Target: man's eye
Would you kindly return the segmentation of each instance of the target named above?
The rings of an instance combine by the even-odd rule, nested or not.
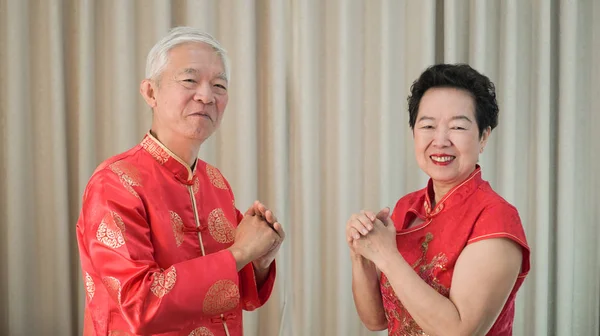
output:
[[[228,89],[223,85],[219,84],[218,84],[215,85],[215,86],[224,90]]]
[[[193,79],[185,79],[182,81],[186,82],[191,83],[195,83],[197,82]]]

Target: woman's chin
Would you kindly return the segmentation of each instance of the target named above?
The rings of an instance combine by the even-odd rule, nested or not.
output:
[[[426,172],[429,176],[435,183],[450,184],[457,182],[460,178],[460,174],[455,169],[451,169],[448,167],[433,167]]]

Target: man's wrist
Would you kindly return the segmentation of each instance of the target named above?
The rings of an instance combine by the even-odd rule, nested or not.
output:
[[[257,290],[259,290],[265,282],[268,277],[270,271],[270,267],[271,263],[270,263],[265,267],[262,266],[264,265],[256,265],[260,263],[254,261],[252,262],[253,266],[257,285]]]
[[[240,248],[235,246],[232,246],[228,248],[228,249],[232,254],[236,262],[237,271],[239,271],[251,261],[247,258],[247,254],[244,250]]]
[[[261,262],[257,260],[254,260],[252,263],[255,270],[255,271],[264,272],[268,271],[272,262],[273,261],[267,262],[269,263],[263,262]]]

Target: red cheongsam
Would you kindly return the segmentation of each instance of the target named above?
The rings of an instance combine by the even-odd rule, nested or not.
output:
[[[226,249],[233,244],[234,230],[243,216],[235,207],[233,194],[228,183],[216,168],[200,160],[196,162],[193,170],[148,133],[139,145],[102,163],[93,174],[84,192],[82,209],[77,226],[77,235],[86,294],[84,336],[127,335],[242,336],[242,310],[253,310],[264,304],[271,294],[275,277],[275,262],[271,266],[268,277],[262,288],[257,288],[252,263],[237,273],[235,257]]]
[[[493,191],[489,184],[481,178],[481,170],[478,166],[475,171],[462,183],[452,189],[432,208],[433,185],[430,179],[427,188],[409,194],[398,201],[391,217],[396,227],[398,248],[402,256],[422,279],[442,295],[449,296],[454,268],[461,251],[469,244],[485,239],[498,238],[508,238],[521,246],[523,254],[522,269],[507,301],[495,323],[487,335],[511,335],[515,308],[515,295],[522,284],[530,268],[529,259],[529,249],[517,209]],[[396,296],[386,276],[382,273],[380,285],[390,335],[412,336],[425,334]],[[419,225],[406,229],[417,216],[425,222]]]

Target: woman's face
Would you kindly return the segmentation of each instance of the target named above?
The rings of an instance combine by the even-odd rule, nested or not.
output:
[[[483,150],[491,131],[488,127],[480,138],[479,131],[475,116],[475,100],[469,92],[461,89],[440,87],[427,90],[421,99],[413,132],[416,159],[421,169],[430,176],[435,184],[445,186],[450,188],[464,181],[474,170],[480,154]]]

